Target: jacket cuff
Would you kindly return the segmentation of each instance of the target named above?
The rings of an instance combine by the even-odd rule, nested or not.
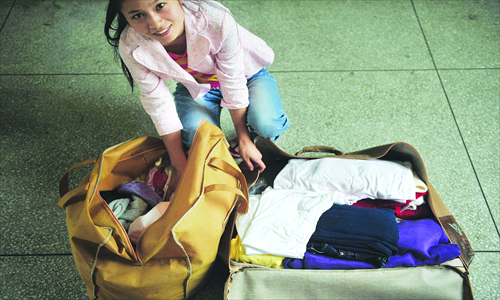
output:
[[[163,121],[152,116],[151,118],[154,124],[159,135],[161,136],[173,133],[179,131],[183,129],[183,127],[179,119],[177,117],[173,122],[171,121],[167,123],[168,122],[161,122]]]

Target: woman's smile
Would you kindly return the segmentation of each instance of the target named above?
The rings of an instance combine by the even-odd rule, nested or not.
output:
[[[159,37],[163,37],[169,34],[170,30],[172,27],[172,25],[171,25],[166,28],[158,32],[154,33],[153,34]]]

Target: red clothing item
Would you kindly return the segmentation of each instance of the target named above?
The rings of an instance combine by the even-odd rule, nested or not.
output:
[[[168,177],[169,179],[168,172],[165,166],[159,167],[154,166],[150,171],[148,176],[148,180],[147,184],[158,194],[163,201],[165,201],[165,192],[166,192],[165,188],[168,182]]]
[[[401,203],[393,201],[387,200],[373,199],[366,199],[355,202],[352,206],[370,208],[388,208],[394,210],[396,217],[407,220],[413,220],[427,218],[432,217],[433,215],[431,210],[427,203],[418,206],[416,210],[406,210],[402,212],[400,211],[408,205],[413,200],[407,200],[406,203]],[[416,199],[427,194],[427,192],[422,193],[416,193]]]

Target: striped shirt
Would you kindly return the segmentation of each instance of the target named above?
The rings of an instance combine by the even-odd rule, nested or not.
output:
[[[182,55],[179,55],[168,52],[169,56],[180,66],[187,72],[199,83],[208,83],[212,86],[210,87],[213,88],[219,89],[220,87],[220,82],[219,82],[216,74],[207,74],[199,72],[196,71],[189,68],[188,69],[187,52]]]

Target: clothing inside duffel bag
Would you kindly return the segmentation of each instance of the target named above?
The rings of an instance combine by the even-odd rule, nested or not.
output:
[[[133,245],[136,245],[139,237],[145,228],[161,217],[166,211],[170,203],[170,199],[165,199],[171,173],[171,167],[162,163],[161,157],[150,169],[147,173],[142,174],[134,180],[122,183],[117,189],[110,191],[100,191],[101,196],[109,206],[115,216],[127,232]]]
[[[259,194],[259,190],[250,196],[249,213],[236,217],[236,226],[239,236],[232,241],[231,258],[237,262],[250,263],[277,268],[323,269],[354,269],[432,265],[438,265],[457,258],[461,253],[458,245],[450,243],[442,228],[434,219],[431,211],[424,199],[427,192],[427,185],[413,172],[411,162],[396,162],[378,159],[360,160],[328,157],[317,159],[291,159],[285,164],[278,165],[280,171],[262,181],[273,183]]]

